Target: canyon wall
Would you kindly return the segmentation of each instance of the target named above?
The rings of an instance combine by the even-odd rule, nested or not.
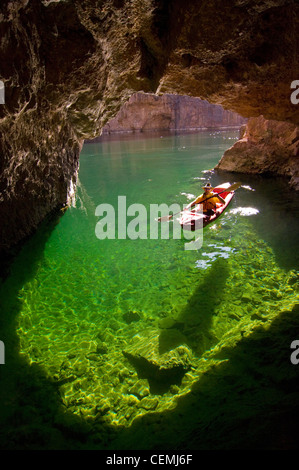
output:
[[[159,96],[152,94],[136,93],[125,103],[116,116],[109,121],[103,128],[102,133],[107,134],[122,132],[136,132],[164,130],[165,131],[202,129],[205,128],[238,127],[244,124],[247,120],[236,113],[224,109],[220,106],[211,104],[206,101],[200,99],[187,96],[164,94],[166,95]]]
[[[244,117],[257,117],[261,115],[267,120],[284,121],[295,125],[299,124],[299,107],[290,102],[291,83],[299,77],[299,3],[294,0],[171,0],[100,0],[2,0],[0,10],[1,49],[0,78],[5,87],[5,104],[0,104],[0,252],[4,252],[33,231],[45,216],[66,203],[76,184],[79,154],[84,140],[99,136],[102,129],[134,92],[178,94],[197,97],[238,113]],[[280,157],[276,153],[277,168],[280,164]]]
[[[262,116],[256,118],[250,118],[247,124],[244,128],[241,138],[229,149],[225,152],[215,169],[235,172],[270,175],[281,175],[289,178],[292,187],[299,190],[299,127],[293,124],[285,122],[273,120],[267,120]]]

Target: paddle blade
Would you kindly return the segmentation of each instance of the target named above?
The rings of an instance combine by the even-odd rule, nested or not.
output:
[[[168,215],[166,216],[160,217],[156,220],[159,222],[170,221],[172,219],[173,215]]]
[[[225,191],[225,192],[229,192],[234,191],[237,189],[241,186],[241,183],[239,182],[237,183],[235,183],[228,187]]]

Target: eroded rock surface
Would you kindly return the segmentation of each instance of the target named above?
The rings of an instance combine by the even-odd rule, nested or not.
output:
[[[155,93],[175,93],[199,97],[248,117],[263,115],[266,119],[286,121],[295,124],[299,123],[299,107],[290,102],[291,82],[298,79],[299,5],[295,0],[213,0],[208,2],[188,0],[134,0],[127,2],[120,0],[13,0],[2,0],[0,16],[1,26],[1,78],[5,86],[6,105],[0,105],[1,142],[0,187],[1,251],[3,252],[30,233],[48,213],[66,203],[76,181],[79,154],[84,138],[92,138],[99,135],[101,129],[118,111],[134,92],[141,91]]]
[[[224,109],[220,106],[210,104],[206,101],[187,96],[165,94],[160,97],[154,94],[136,93],[129,100],[120,110],[118,114],[105,125],[103,129],[103,134],[121,132],[135,132],[164,130],[168,131],[207,128],[238,127],[245,124],[246,120],[236,113]]]
[[[280,175],[290,177],[290,183],[294,188],[299,189],[299,127],[290,123],[272,120],[267,120],[261,117],[249,119],[240,140],[235,143],[231,148],[226,151],[216,168],[222,170],[248,173],[261,174]]]

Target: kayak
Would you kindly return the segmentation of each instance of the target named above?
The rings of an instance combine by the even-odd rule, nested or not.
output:
[[[191,210],[184,210],[180,213],[179,222],[182,228],[186,230],[194,231],[203,227],[203,228],[217,220],[226,209],[230,203],[234,196],[234,191],[224,191],[231,186],[230,183],[224,183],[214,188],[213,187],[213,192],[221,193],[221,197],[225,200],[225,204],[221,203],[220,202],[216,204],[216,212],[211,216],[207,216],[203,214],[195,208]],[[200,206],[198,204],[198,209]]]

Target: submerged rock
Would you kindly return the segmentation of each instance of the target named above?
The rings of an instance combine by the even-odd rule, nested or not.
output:
[[[123,319],[129,324],[133,322],[139,321],[141,317],[141,316],[138,312],[130,310],[123,315]]]
[[[159,402],[157,398],[153,398],[147,397],[145,398],[144,398],[139,402],[137,406],[140,408],[142,408],[148,411],[153,410],[155,410],[157,407]]]
[[[141,379],[136,382],[130,387],[128,389],[127,393],[135,396],[140,400],[149,395],[150,393],[148,382],[148,381],[144,379]]]
[[[178,330],[174,328],[172,329],[166,329],[161,331],[159,338],[159,354],[163,354],[179,346],[183,345],[187,345],[187,338]]]
[[[166,329],[177,328],[181,328],[184,324],[176,319],[171,317],[166,317],[162,319],[161,319],[159,323],[160,328]]]
[[[99,342],[96,349],[96,354],[99,354],[104,355],[108,353],[108,347],[106,343],[104,342]]]

